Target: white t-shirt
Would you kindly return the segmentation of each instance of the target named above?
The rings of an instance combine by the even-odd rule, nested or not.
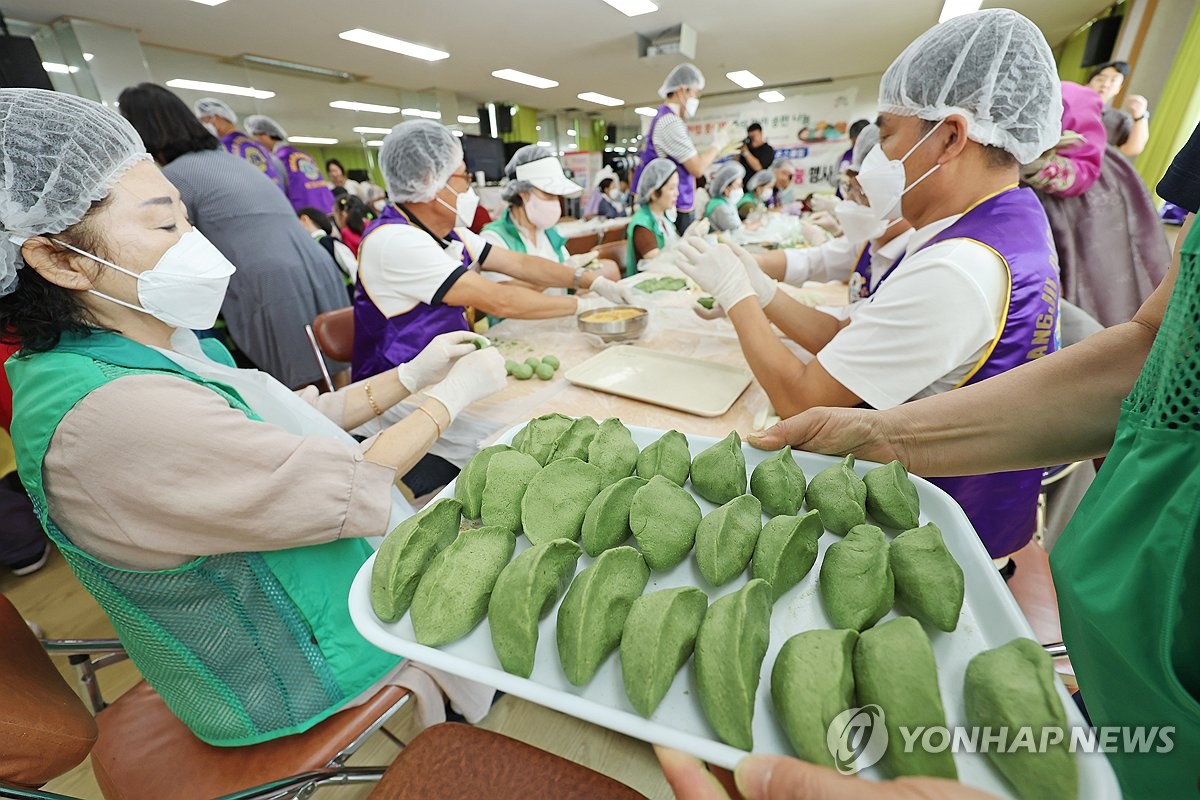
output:
[[[966,239],[941,242],[916,252],[921,245],[959,219],[954,216],[930,224],[911,233],[904,258],[872,297],[849,306],[849,323],[816,355],[822,366],[836,380],[874,408],[887,409],[910,400],[950,391],[967,378],[999,333],[1010,289],[1007,266],[990,248]]]
[[[523,228],[516,226],[519,235],[526,249],[526,254],[540,257],[559,264],[559,255],[554,249],[545,231],[538,230],[536,240],[531,240]],[[493,246],[508,250],[508,246],[498,232],[492,230],[484,230],[480,237]],[[487,271],[480,273],[485,277],[496,282],[503,282],[512,280],[511,276],[501,273]],[[550,288],[542,291],[545,294],[566,296],[567,292],[566,288]]]
[[[785,283],[798,286],[809,280],[821,282],[848,280],[864,244],[849,241],[844,235],[814,247],[784,249],[786,261]],[[912,233],[911,229],[898,235],[883,246],[871,249],[871,289],[875,287],[880,279],[905,250]]]
[[[444,296],[465,272],[460,259],[460,246],[457,242],[445,249],[433,236],[414,225],[390,224],[376,229],[363,239],[359,251],[359,280],[367,294],[384,315],[390,318],[406,313],[421,303],[440,305]],[[455,232],[461,239],[472,258],[471,269],[477,271],[486,259],[491,245],[466,228],[456,228]]]

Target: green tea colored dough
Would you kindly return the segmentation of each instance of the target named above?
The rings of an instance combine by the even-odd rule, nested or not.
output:
[[[533,457],[543,466],[548,463],[556,442],[560,436],[574,424],[574,419],[561,414],[554,413],[533,419],[513,438],[513,447]]]
[[[691,494],[665,477],[656,476],[634,494],[630,512],[630,526],[647,565],[654,571],[664,571],[672,568],[684,560],[694,545],[697,528],[702,518],[702,512]]]
[[[746,493],[747,487],[746,465],[740,437],[736,431],[732,431],[728,436],[696,456],[691,465],[691,479],[693,487],[698,495],[712,503],[719,505],[726,503],[738,496]]]
[[[556,539],[526,549],[504,568],[496,581],[488,606],[488,617],[493,647],[502,666],[507,672],[528,678],[533,670],[539,634],[539,621],[545,617],[572,580],[582,550],[576,543],[567,539]]]
[[[639,451],[628,429],[619,419],[609,418],[600,424],[588,448],[587,460],[602,470],[604,485],[606,486],[631,475],[638,459]]]
[[[640,453],[636,466],[636,474],[648,480],[659,474],[681,486],[687,481],[691,468],[691,456],[686,437],[678,431],[670,430]]]
[[[640,596],[649,578],[649,570],[641,555],[633,547],[619,547],[602,552],[589,567],[580,572],[571,585],[558,610],[556,636],[561,665],[568,680],[576,686],[583,686],[591,679],[605,658],[619,645],[623,628],[633,602]]]
[[[541,362],[534,370],[534,372],[539,379],[547,382],[553,378],[555,371],[550,365]]]
[[[896,597],[914,617],[942,631],[949,632],[956,628],[964,598],[964,573],[946,547],[941,532],[935,524],[928,523],[922,527],[904,531],[893,540],[889,547],[889,560],[894,577]]]
[[[401,523],[385,538],[376,555],[372,570],[370,599],[373,609],[382,622],[396,622],[408,609],[419,581],[434,557],[453,542],[459,533],[463,504],[455,499],[441,499]]]
[[[621,545],[633,534],[630,525],[630,511],[634,495],[647,481],[634,475],[605,487],[590,504],[584,518],[581,531],[583,548],[592,557],[598,556],[601,552]]]
[[[543,356],[542,363],[549,365],[552,369],[556,371],[560,368],[561,364],[559,360],[555,355],[547,355]]]
[[[592,417],[586,416],[577,419],[557,438],[550,452],[547,463],[564,458],[574,458],[584,461],[588,460],[589,447],[598,430],[598,423]]]
[[[810,508],[819,511],[824,527],[836,535],[845,536],[851,528],[865,523],[866,485],[853,470],[854,455],[847,455],[841,464],[833,465],[815,475],[809,483],[805,497]]]
[[[894,580],[888,557],[888,543],[881,529],[873,525],[863,524],[851,529],[844,539],[829,546],[822,563],[819,578],[819,588],[828,615],[834,628],[846,628],[861,631],[872,626],[891,609],[894,601]]]
[[[709,310],[713,309],[715,302],[715,298],[710,296],[699,298],[696,302],[705,309]]]
[[[490,346],[490,342],[486,339],[482,337],[475,337],[472,342],[476,350],[484,349]]]
[[[696,558],[701,574],[713,586],[724,585],[742,573],[749,564],[762,529],[762,509],[760,501],[752,495],[741,495],[714,510],[701,520],[696,532]]]
[[[771,694],[776,716],[795,752],[801,759],[829,767],[836,767],[827,744],[827,733],[833,719],[844,711],[855,706],[854,696],[853,654],[859,633],[852,630],[812,630],[797,634],[786,641],[776,657],[771,676]]]
[[[526,364],[516,364],[511,371],[511,375],[518,380],[528,380],[532,378],[534,374],[534,369]]]
[[[883,709],[888,738],[882,765],[894,776],[925,776],[957,779],[957,773],[950,747],[934,754],[917,745],[906,753],[900,728],[943,727],[947,725],[938,685],[937,669],[929,639],[919,622],[911,617],[900,617],[860,634],[853,656],[853,667],[857,705],[876,704]],[[1042,794],[1041,797],[1063,797],[1067,795]]]
[[[1045,727],[1067,731],[1067,718],[1060,697],[1056,691],[1053,665],[1050,657],[1040,645],[1028,639],[1017,638],[998,648],[982,652],[972,658],[966,669],[964,695],[967,725],[995,729],[1008,727],[1011,745],[1014,730],[1030,725],[1039,748],[1044,740],[1049,744],[1044,752],[1031,752],[1025,747],[1009,747],[1003,753],[994,747],[988,749],[987,756],[1015,790],[1017,797],[1026,800],[1037,798],[1079,798],[1078,771],[1075,756],[1069,750],[1069,734],[1065,734],[1061,742],[1051,745],[1042,732]]]
[[[471,632],[487,614],[489,598],[498,577],[509,561],[515,546],[515,536],[510,530],[496,526],[465,530],[447,547],[435,557],[421,578],[413,597],[410,615],[416,640],[423,645],[437,647],[457,640]]]
[[[777,600],[806,576],[812,568],[818,555],[818,542],[824,530],[818,512],[811,511],[801,516],[776,516],[767,522],[758,538],[752,560],[751,577],[765,579],[771,586],[773,602]]]
[[[515,370],[520,364],[514,360],[508,358],[505,363],[505,368],[508,375],[513,375]]]
[[[494,453],[487,465],[481,507],[481,519],[485,525],[503,527],[517,534],[521,531],[521,506],[528,482],[543,468],[534,458],[516,450]]]
[[[524,362],[526,365],[534,369],[541,364],[541,360],[539,358],[530,356]]]
[[[795,461],[790,447],[785,447],[777,453],[761,462],[754,468],[750,481],[750,492],[761,501],[764,513],[771,517],[782,515],[796,515],[803,501],[806,487],[805,475]]]
[[[588,508],[601,489],[601,474],[598,468],[576,458],[564,458],[552,462],[531,478],[522,500],[521,520],[523,532],[534,545],[561,538],[577,540]]]
[[[495,454],[512,450],[508,445],[494,445],[483,449],[472,458],[461,471],[455,482],[455,498],[461,502],[463,507],[463,514],[467,519],[476,520],[480,519],[486,476],[487,465]]]
[[[633,604],[625,623],[620,644],[621,669],[626,695],[639,714],[649,718],[661,702],[679,670],[692,654],[697,634],[708,607],[708,599],[704,592],[694,587],[679,587],[659,591],[639,597]]]
[[[900,462],[895,460],[887,464],[869,470],[862,478],[867,490],[866,509],[874,519],[885,526],[903,531],[915,528],[919,525],[919,501],[916,488],[909,478],[907,471]]]
[[[762,579],[752,579],[742,589],[717,599],[708,609],[696,639],[694,665],[701,707],[710,724],[722,741],[748,752],[753,748],[752,722],[761,666],[769,644],[771,607],[771,589]]]

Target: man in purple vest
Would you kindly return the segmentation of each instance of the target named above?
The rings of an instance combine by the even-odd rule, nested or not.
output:
[[[246,161],[261,171],[286,193],[286,185],[282,163],[273,155],[269,148],[237,129],[238,116],[226,103],[216,98],[209,97],[199,100],[194,104],[193,109],[198,119],[217,137],[228,152]]]
[[[690,237],[678,249],[692,263],[683,267],[724,306],[737,331],[746,359],[783,418],[816,406],[869,406],[880,409],[972,384],[1058,349],[1059,289],[1055,251],[1044,212],[1030,189],[1018,188],[1019,168],[1059,141],[1061,94],[1053,56],[1041,32],[1028,20],[1012,10],[993,9],[953,18],[916,39],[894,62],[880,81],[880,144],[865,157],[857,178],[878,221],[904,217],[914,228],[903,254],[868,297],[836,315],[805,307],[780,291],[749,256]],[[994,559],[1005,557],[1027,544],[1033,532],[1041,470],[935,480],[962,505]],[[783,344],[771,328],[772,323],[816,357],[805,363]]]
[[[294,209],[298,211],[308,207],[315,208],[327,214],[332,213],[334,197],[316,162],[311,156],[287,143],[287,133],[272,119],[264,115],[252,115],[245,120],[247,130],[258,142],[269,149],[282,165],[286,179],[286,193]]]
[[[675,224],[680,235],[704,209],[694,209],[695,180],[704,174],[735,133],[729,125],[720,129],[713,135],[713,144],[703,154],[699,153],[688,132],[684,120],[695,116],[699,105],[699,96],[705,85],[704,76],[695,64],[683,63],[674,68],[659,89],[659,96],[665,100],[651,122],[639,155],[640,160],[631,183],[636,186],[642,170],[649,162],[658,157],[668,158],[678,164],[679,184]]]
[[[468,229],[478,204],[459,142],[444,125],[430,120],[410,120],[397,126],[385,137],[379,156],[390,200],[378,219],[368,226],[359,247],[359,267],[354,299],[355,339],[352,366],[353,380],[360,380],[409,360],[438,334],[467,329],[465,307],[503,318],[540,319],[567,316],[612,303],[627,304],[633,302],[629,289],[582,267],[574,268],[550,260],[492,246]],[[530,180],[545,191],[563,190],[553,181],[566,181],[560,173]],[[590,296],[546,295],[544,288],[590,289]]]

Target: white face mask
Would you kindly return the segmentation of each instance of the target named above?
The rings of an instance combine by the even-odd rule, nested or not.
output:
[[[878,144],[872,148],[864,159],[857,178],[870,204],[870,208],[876,219],[884,220],[901,217],[901,197],[938,169],[941,164],[936,164],[910,185],[906,185],[906,175],[902,165],[940,126],[944,120],[939,120],[900,160],[888,159]]]
[[[202,122],[203,127],[210,133],[214,136],[219,136],[216,126],[209,122]]]
[[[698,109],[700,101],[698,97],[692,96],[685,101],[684,108],[687,117],[694,117]]]
[[[138,274],[59,240],[53,241],[99,263],[135,278],[140,307],[93,290],[88,292],[119,305],[148,314],[172,327],[205,330],[214,325],[221,308],[229,281],[236,268],[197,229],[186,233],[162,255],[154,267]]]
[[[438,202],[448,209],[455,211],[457,219],[457,225],[469,227],[473,223],[479,200],[472,187],[461,193],[457,192],[447,184],[445,188],[456,195],[455,205],[451,206],[440,198],[436,198]]]
[[[758,195],[761,200],[765,201],[771,198],[773,193],[771,188],[764,188],[759,190]]]
[[[557,199],[548,200],[529,194],[524,203],[526,216],[533,225],[540,230],[545,230],[556,225],[561,215],[561,208]]]
[[[607,195],[610,199],[615,201],[620,199],[621,195],[620,191],[617,189],[610,189]]]
[[[832,211],[848,241],[856,243],[871,241],[882,235],[891,225],[897,223],[899,219],[890,221],[879,218],[871,208],[849,200],[842,200],[833,207]]]
[[[665,219],[672,223],[676,222],[678,215],[676,208],[669,208],[664,211],[664,215]]]

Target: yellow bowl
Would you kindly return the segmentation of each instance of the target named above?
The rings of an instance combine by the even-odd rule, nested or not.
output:
[[[643,308],[631,306],[614,306],[586,311],[576,317],[581,332],[597,335],[606,342],[635,340],[644,333],[648,320],[648,311]]]

